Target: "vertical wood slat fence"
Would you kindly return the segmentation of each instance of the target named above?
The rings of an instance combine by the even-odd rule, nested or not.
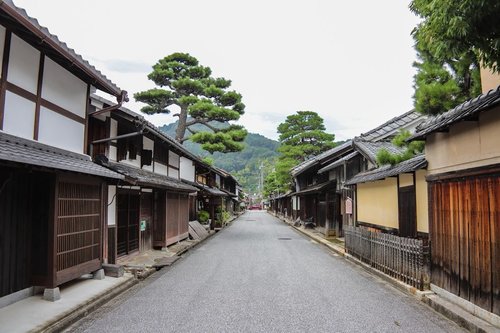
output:
[[[345,246],[346,250],[349,254],[376,269],[392,277],[421,290],[429,289],[430,278],[429,273],[429,246],[424,240],[400,237],[394,235],[377,232],[373,232],[366,229],[352,226],[344,226],[345,242]]]

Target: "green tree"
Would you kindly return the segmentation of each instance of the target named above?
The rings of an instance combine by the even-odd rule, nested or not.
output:
[[[281,123],[278,128],[280,146],[277,151],[281,154],[278,159],[272,172],[265,178],[264,193],[267,195],[274,193],[286,193],[290,188],[292,184],[291,169],[300,163],[335,146],[334,140],[335,135],[326,133],[323,119],[316,113],[312,111],[298,111],[296,114],[290,115],[286,118],[285,122]]]
[[[451,109],[457,105],[480,94],[481,90],[479,67],[477,62],[472,54],[468,55],[464,55],[459,59],[438,60],[427,51],[421,48],[417,41],[417,47],[419,60],[413,64],[418,69],[415,78],[415,85],[414,104],[417,111],[423,114],[435,115]]]
[[[211,153],[218,151],[222,153],[240,151],[245,147],[242,143],[245,138],[247,132],[241,125],[215,126],[214,123],[225,123],[239,119],[244,112],[245,106],[242,102],[242,96],[237,92],[228,90],[232,82],[223,78],[212,78],[211,68],[200,65],[196,58],[186,53],[174,53],[161,59],[153,66],[153,70],[148,76],[158,87],[134,94],[136,100],[148,104],[140,110],[146,114],[165,113],[171,113],[171,106],[176,106],[181,110],[173,116],[179,117],[175,138],[180,144],[189,139],[194,142],[201,144],[202,148]],[[190,128],[197,124],[204,125],[205,131],[197,131]],[[191,133],[187,137],[186,132]]]
[[[459,2],[451,0],[413,0],[410,5],[410,10],[423,19],[412,32],[414,38],[419,59],[414,65],[418,69],[415,78],[415,89],[414,102],[416,110],[422,113],[434,115],[444,112],[467,100],[475,97],[480,94],[481,88],[479,68],[480,64],[498,71],[498,61],[500,57],[500,26],[497,21],[500,16],[500,3],[496,0],[464,0]]]
[[[425,146],[425,141],[415,141],[407,142],[407,140],[412,134],[407,130],[400,130],[400,132],[393,138],[391,142],[397,147],[402,148],[402,152],[399,154],[395,154],[388,151],[387,149],[383,148],[379,150],[376,156],[376,160],[379,166],[389,164],[394,165],[406,160],[410,159],[423,151]]]
[[[285,156],[296,160],[300,162],[304,161],[311,157],[336,146],[334,141],[335,135],[326,133],[322,118],[316,113],[312,111],[298,111],[296,114],[290,115],[286,118],[285,122],[280,124],[278,128],[280,146],[278,151]]]
[[[473,54],[485,66],[499,72],[500,56],[500,2],[496,0],[413,0],[410,4],[410,10],[423,19],[413,31],[417,40],[424,44],[424,48],[430,52],[439,60],[459,59],[468,54]]]

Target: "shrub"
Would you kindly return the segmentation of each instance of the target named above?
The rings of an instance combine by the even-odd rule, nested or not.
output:
[[[207,211],[203,210],[202,210],[198,212],[198,220],[200,223],[204,223],[208,221],[209,217],[209,213]]]

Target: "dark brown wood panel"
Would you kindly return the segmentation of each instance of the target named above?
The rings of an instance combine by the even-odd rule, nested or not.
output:
[[[432,183],[430,193],[431,213],[431,230],[430,234],[432,242],[432,282],[437,285],[495,314],[500,314],[499,298],[500,274],[500,261],[498,241],[500,234],[499,222],[500,196],[500,179],[498,175],[480,175],[482,176],[440,181]]]
[[[179,196],[179,226],[178,230],[179,234],[182,238],[186,237],[189,231],[189,199],[188,195],[183,194]]]
[[[118,257],[130,254],[139,250],[139,221],[140,199],[139,191],[130,191],[122,189],[118,189],[117,196],[117,255]]]
[[[140,219],[141,223],[145,222],[145,230],[140,230],[140,250],[144,251],[148,250],[152,248],[152,239],[153,217],[153,193],[142,192],[140,202]]]
[[[178,241],[179,223],[179,194],[175,193],[167,193],[167,219],[166,223],[167,245],[171,244]]]
[[[108,236],[107,240],[108,244],[107,243],[108,255],[108,263],[113,264],[117,263],[116,262],[116,226],[114,225],[110,225],[112,226],[108,226],[108,231],[107,236]]]
[[[400,187],[398,193],[399,222],[399,236],[404,237],[410,237],[414,238],[417,234],[416,211],[416,203],[415,186],[409,186],[405,187]]]
[[[103,215],[101,201],[101,184],[98,180],[92,183],[86,183],[70,180],[62,180],[58,182],[57,213],[55,230],[56,240],[56,261],[57,285],[70,280],[76,276],[84,274],[89,272],[74,268],[90,262],[101,261],[102,257],[101,252],[101,225]]]

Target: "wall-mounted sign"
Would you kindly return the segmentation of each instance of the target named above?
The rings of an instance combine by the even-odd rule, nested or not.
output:
[[[349,197],[347,197],[345,201],[345,213],[348,214],[352,214],[353,212],[353,202],[351,198]]]
[[[140,223],[140,231],[144,231],[146,230],[146,226],[147,220],[141,220]]]

